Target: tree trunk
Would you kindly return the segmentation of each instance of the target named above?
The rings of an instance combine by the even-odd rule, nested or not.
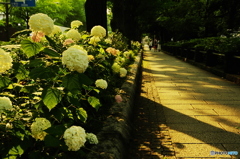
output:
[[[136,27],[137,25],[135,18],[135,11],[137,7],[136,5],[136,1],[134,0],[114,0],[113,2],[113,6],[112,10],[113,14],[113,18],[111,22],[111,26],[114,32],[115,31],[119,31],[123,33],[123,35],[132,40],[136,40],[137,38],[138,28]]]
[[[86,23],[87,31],[90,32],[93,26],[100,25],[103,27],[107,30],[107,7],[106,0],[87,0],[85,4]]]

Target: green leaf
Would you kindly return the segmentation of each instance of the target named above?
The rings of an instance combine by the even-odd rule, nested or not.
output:
[[[88,116],[86,111],[82,108],[78,108],[77,110],[76,108],[76,111],[78,118],[79,119],[83,122],[85,123],[87,119]]]
[[[60,54],[54,50],[49,48],[44,48],[43,52],[42,50],[43,53],[52,57],[60,57]]]
[[[32,42],[32,41],[26,39],[21,42],[21,47],[23,51],[27,56],[29,58],[39,53],[42,47],[41,44]]]
[[[18,31],[13,34],[12,37],[15,36],[24,35],[28,35],[33,31],[29,29],[25,29],[25,30]]]
[[[52,40],[49,36],[45,36],[45,37],[48,41],[50,46],[54,48],[56,48],[57,45],[56,44],[54,41],[55,40]]]
[[[7,77],[0,76],[0,88],[4,88],[8,86],[11,82],[11,80]]]
[[[67,93],[67,98],[69,102],[70,103],[75,106],[80,107],[81,105],[78,94],[80,92],[78,91],[72,91]]]
[[[34,85],[30,85],[28,86],[29,85],[25,86],[22,88],[21,88],[20,92],[29,93],[31,94],[37,91],[38,87],[39,86]]]
[[[80,90],[81,88],[81,83],[80,83],[78,74],[72,73],[67,75],[63,78],[62,82],[64,87],[69,90],[71,91],[74,90]]]
[[[8,154],[13,155],[21,155],[25,152],[24,151],[21,147],[20,145],[12,147],[9,151]]]
[[[103,54],[105,53],[105,50],[102,48],[101,49],[100,47],[99,52]]]
[[[46,64],[42,59],[32,59],[34,60],[30,60],[29,67],[43,66],[47,65]]]
[[[97,110],[99,109],[100,106],[101,108],[101,104],[99,99],[95,97],[91,96],[92,97],[88,97],[88,101],[91,106]]]
[[[19,63],[14,63],[13,66],[15,74],[15,76],[19,81],[24,79],[28,77],[29,73],[30,72],[26,69],[25,68],[23,64]]]
[[[44,89],[42,93],[42,98],[43,102],[47,107],[49,110],[49,111],[55,107],[61,100],[62,96],[61,96],[62,94],[60,90],[53,88],[46,88],[48,89]]]
[[[78,74],[80,81],[81,84],[90,85],[94,82],[86,75],[82,73],[80,74]]]
[[[46,135],[44,139],[45,146],[48,147],[59,147],[60,146],[60,142],[58,138],[55,137],[50,135]]]
[[[55,77],[55,72],[52,71],[50,67],[37,67],[33,69],[32,69],[29,75],[32,79],[36,79],[38,78],[42,79],[46,79]]]
[[[64,125],[60,124],[62,125],[56,125],[52,126],[49,128],[45,130],[44,131],[51,135],[58,137],[61,137],[64,133],[66,129]]]

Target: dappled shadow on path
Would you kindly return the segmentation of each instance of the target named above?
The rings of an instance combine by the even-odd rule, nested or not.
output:
[[[222,79],[210,74],[202,75],[198,69],[194,70],[183,64],[179,60],[172,58],[172,65],[154,53],[154,60],[155,64],[154,68],[144,67],[143,72],[143,81],[141,93],[135,104],[133,125],[134,129],[132,141],[130,148],[129,158],[141,158],[145,159],[150,158],[160,158],[164,156],[179,156],[188,154],[178,154],[180,151],[188,153],[194,157],[198,157],[202,156],[209,157],[217,157],[215,156],[210,156],[210,151],[240,151],[240,135],[235,127],[240,123],[238,115],[240,111],[238,93],[240,88],[230,84],[230,88],[228,88],[228,83],[222,83]],[[157,80],[162,81],[154,84]],[[160,61],[163,63],[158,67]],[[216,156],[220,158],[225,156]],[[188,144],[192,144],[190,148]],[[191,92],[190,94],[185,92]]]

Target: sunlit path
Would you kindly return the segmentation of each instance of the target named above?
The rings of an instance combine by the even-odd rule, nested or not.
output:
[[[137,158],[160,158],[166,156],[170,158],[239,158],[240,156],[228,155],[222,151],[238,151],[240,154],[240,129],[236,129],[240,126],[240,86],[198,68],[161,52],[146,51],[144,55],[142,89],[138,104],[135,109],[136,109],[134,122],[135,132],[134,142],[137,147],[131,155]]]

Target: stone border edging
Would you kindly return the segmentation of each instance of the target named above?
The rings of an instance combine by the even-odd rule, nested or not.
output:
[[[120,103],[115,103],[110,110],[109,116],[105,122],[104,120],[104,125],[101,131],[97,135],[99,143],[91,148],[92,152],[87,155],[87,159],[123,159],[127,158],[127,149],[131,136],[131,126],[130,128],[132,109],[134,104],[134,100],[136,93],[138,81],[140,74],[143,55],[143,51],[140,51],[134,62],[131,67],[126,80],[123,84],[120,91],[123,101]]]

